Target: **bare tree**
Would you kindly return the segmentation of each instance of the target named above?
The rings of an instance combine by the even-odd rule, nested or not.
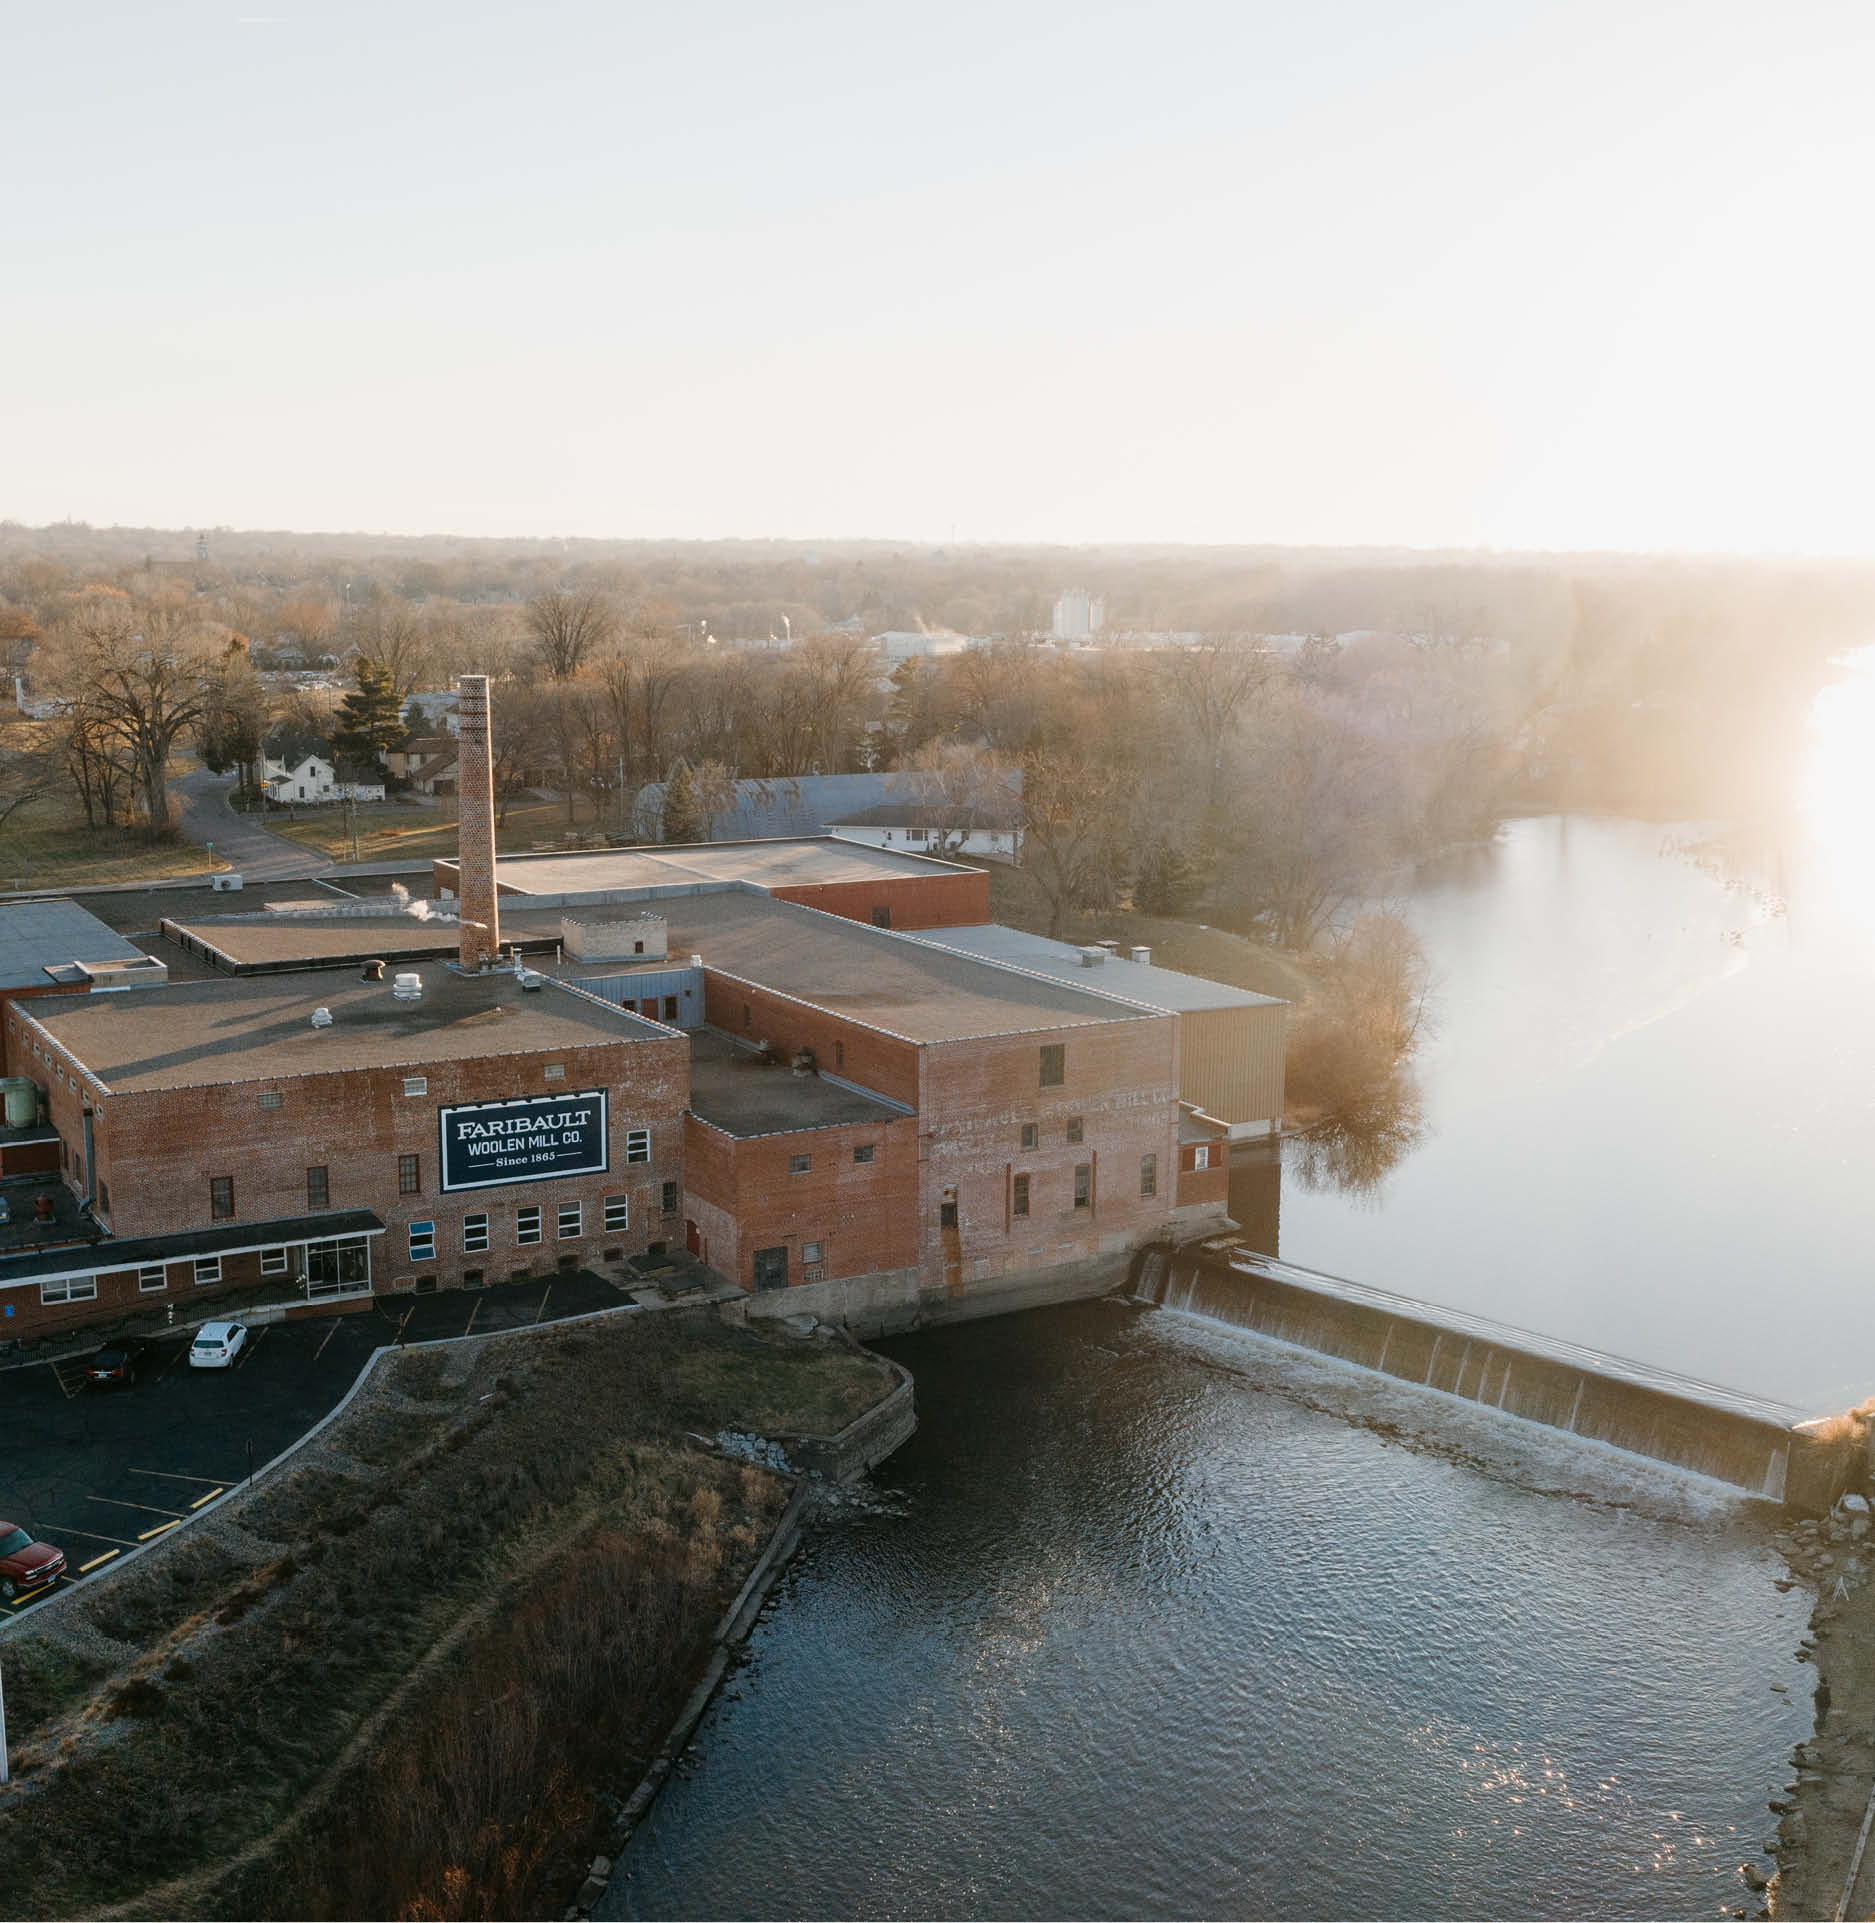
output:
[[[151,835],[166,836],[173,828],[167,789],[168,762],[176,739],[200,722],[227,665],[224,657],[186,604],[134,603],[122,597],[89,603],[77,609],[61,674],[68,697],[84,706],[129,755]]]
[[[961,849],[972,832],[980,828],[1006,828],[1013,824],[1019,803],[1013,770],[982,748],[957,743],[932,741],[914,755],[908,763],[914,823],[926,831],[928,851],[941,856]]]
[[[1223,788],[1223,748],[1226,737],[1251,698],[1271,677],[1271,658],[1252,637],[1214,637],[1174,653],[1169,674],[1181,711],[1199,736],[1205,755],[1206,805],[1209,810],[1219,807]]]
[[[1132,788],[1131,770],[1077,753],[1034,753],[1023,757],[1024,866],[1031,873],[1049,905],[1049,937],[1060,938],[1069,913],[1108,904],[1117,893],[1119,850],[1114,826],[1127,820]]]
[[[526,616],[527,626],[542,665],[553,680],[567,679],[578,672],[589,656],[600,650],[616,633],[617,619],[608,597],[594,588],[571,592],[554,589],[538,594],[527,605]]]

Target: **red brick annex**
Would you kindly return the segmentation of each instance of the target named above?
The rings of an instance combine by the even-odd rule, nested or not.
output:
[[[317,890],[231,914],[239,895],[167,893],[130,942],[69,901],[0,906],[0,1027],[8,1076],[0,1141],[0,1336],[37,1336],[150,1309],[189,1318],[257,1292],[301,1315],[361,1303],[375,1294],[466,1287],[576,1267],[633,1280],[632,1259],[683,1251],[769,1312],[805,1310],[869,1330],[1107,1285],[1143,1245],[1211,1234],[1225,1226],[1229,1139],[1272,1128],[1281,1112],[1282,1003],[1154,967],[1145,951],[1080,950],[988,924],[988,879],[980,870],[827,837],[496,859],[488,781],[486,683],[464,680],[460,858],[434,866],[429,899]]]

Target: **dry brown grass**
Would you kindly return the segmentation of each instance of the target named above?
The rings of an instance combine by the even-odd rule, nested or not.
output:
[[[210,1545],[181,1545],[68,1608],[106,1614],[143,1644],[140,1659],[104,1676],[61,1668],[49,1644],[29,1636],[8,1642],[9,1677],[24,1665],[33,1732],[16,1757],[27,1794],[0,1808],[0,1857],[37,1912],[411,1916],[533,1914],[558,1903],[595,1834],[594,1782],[619,1783],[658,1742],[782,1497],[775,1478],[689,1450],[682,1431],[755,1426],[735,1394],[758,1388],[768,1411],[803,1415],[827,1404],[829,1360],[877,1395],[886,1385],[869,1359],[787,1349],[698,1316],[655,1315],[491,1343],[454,1390],[458,1413],[365,1479],[307,1472],[223,1513],[265,1532],[280,1554],[258,1568],[220,1567]],[[436,1358],[416,1356],[397,1388],[441,1389]]]

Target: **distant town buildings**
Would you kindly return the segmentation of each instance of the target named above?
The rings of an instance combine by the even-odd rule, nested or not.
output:
[[[1100,632],[1105,622],[1105,604],[1103,596],[1089,594],[1087,589],[1073,588],[1062,592],[1055,601],[1050,635],[1055,639],[1076,640],[1090,639]]]

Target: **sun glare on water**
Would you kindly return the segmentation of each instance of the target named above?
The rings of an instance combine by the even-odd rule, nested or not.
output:
[[[1803,787],[1803,809],[1812,842],[1821,859],[1831,895],[1840,909],[1862,929],[1875,934],[1875,648],[1846,659],[1843,677],[1820,691],[1812,712],[1812,735]]]

